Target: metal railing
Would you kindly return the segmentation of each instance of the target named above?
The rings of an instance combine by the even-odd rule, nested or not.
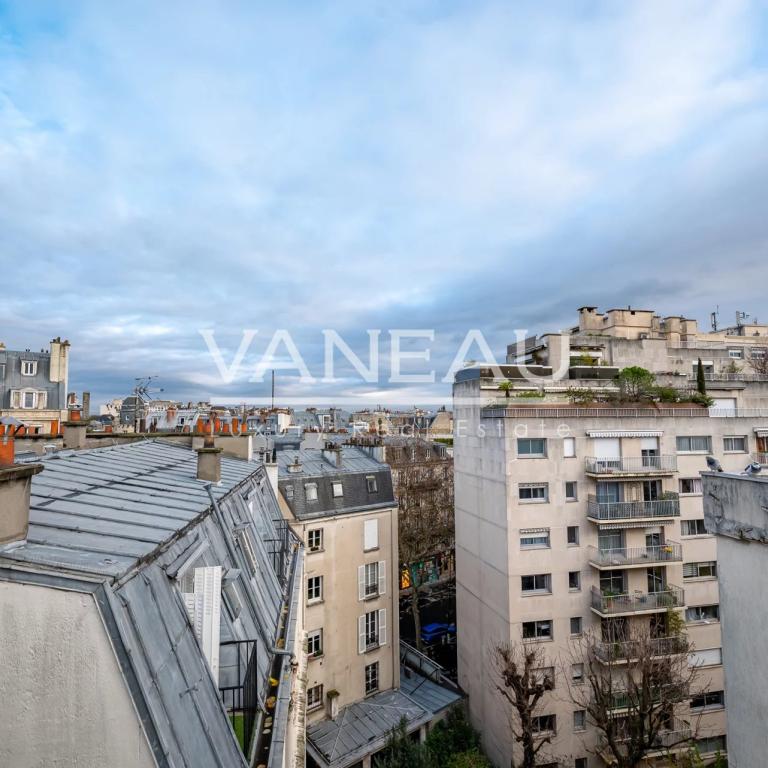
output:
[[[600,566],[622,566],[660,562],[676,562],[682,560],[682,548],[680,543],[669,541],[664,544],[645,547],[640,547],[601,549],[593,546],[589,546],[589,561]]]
[[[628,661],[633,659],[637,659],[648,654],[649,650],[652,656],[664,656],[689,653],[689,644],[683,636],[670,636],[672,637],[651,638],[644,640],[632,640],[600,643],[594,646],[595,656],[602,662]]]
[[[677,455],[660,455],[658,456],[623,457],[586,457],[585,462],[587,472],[595,474],[612,474],[617,472],[634,473],[646,473],[673,472],[677,470]]]
[[[598,587],[592,587],[592,608],[602,614],[617,614],[680,607],[684,604],[684,589],[673,585],[668,585],[664,590],[656,592],[638,592],[615,595],[602,593]]]
[[[729,372],[720,372],[718,373],[705,373],[704,376],[705,381],[747,382],[768,382],[768,374],[755,373]]]
[[[677,747],[686,748],[692,737],[692,732],[690,723],[675,718],[670,724],[670,728],[666,730],[659,732],[652,747],[653,751],[660,751]],[[604,752],[608,747],[607,740],[601,736],[599,742],[599,749]],[[630,741],[630,736],[619,736],[614,740],[619,744],[623,744]]]
[[[752,460],[757,463],[764,466],[768,466],[768,453],[762,452],[751,453]]]
[[[679,517],[680,513],[679,497],[677,493],[666,492],[667,498],[645,501],[605,501],[600,496],[589,494],[587,517],[601,521],[611,520]]]
[[[751,418],[768,418],[768,408],[721,408],[689,407],[670,408],[666,407],[652,408],[620,408],[608,407],[604,408],[592,407],[579,408],[571,407],[506,406],[499,404],[489,404],[483,408],[483,416],[487,418],[611,418],[615,419],[638,418],[705,418],[718,417]]]
[[[243,754],[248,755],[254,734],[254,728],[259,708],[258,691],[257,640],[234,640],[220,643],[221,669],[227,668],[234,670],[235,685],[220,685],[219,690],[223,704],[231,720],[233,728],[242,746]]]

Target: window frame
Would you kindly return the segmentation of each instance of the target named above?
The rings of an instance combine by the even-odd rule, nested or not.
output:
[[[730,454],[747,453],[749,446],[748,436],[744,435],[725,435],[723,438],[723,453]],[[742,441],[742,447],[740,448],[727,447],[729,441],[735,441]]]
[[[323,575],[313,575],[307,577],[307,605],[311,605],[321,603],[324,598],[324,582]],[[313,583],[317,585],[319,595],[315,597],[311,597],[310,595],[313,590]]]
[[[706,536],[710,535],[706,530],[704,518],[693,518],[691,519],[684,519],[680,521],[681,527],[681,537],[691,538],[694,537]],[[694,533],[686,532],[685,525],[696,524],[697,529]],[[699,531],[699,523],[703,530]]]
[[[572,503],[578,501],[578,481],[573,480],[571,481],[565,481],[564,485],[565,493],[565,499],[567,503]],[[573,491],[571,495],[569,495],[569,486],[573,486]]]
[[[678,488],[680,496],[699,496],[703,495],[703,488],[701,478],[692,477],[690,478],[678,478]],[[682,486],[683,482],[690,482],[695,489],[698,485],[698,490],[684,491]]]
[[[523,459],[547,458],[547,438],[517,438],[517,457]],[[536,451],[530,450],[533,443],[541,443],[542,451]],[[521,450],[523,444],[527,444],[528,451]]]
[[[22,376],[28,377],[32,377],[37,375],[38,367],[38,360],[33,360],[21,359],[20,364],[20,372]],[[29,366],[29,370],[25,370],[27,366]]]
[[[309,712],[323,707],[323,684],[321,683],[307,688],[306,701],[306,711]]]
[[[566,527],[566,545],[569,547],[576,547],[580,546],[580,525],[570,525]],[[570,537],[571,531],[575,531],[575,541],[570,541]]]
[[[700,580],[713,580],[717,579],[717,560],[706,561],[694,561],[683,564],[683,581]],[[686,568],[695,567],[696,571],[695,575],[686,576]],[[711,573],[701,573],[702,570],[709,570]]]
[[[685,611],[685,622],[691,624],[696,624],[719,623],[720,619],[719,603],[714,604],[709,604],[688,606]],[[704,616],[701,612],[706,609],[714,609],[715,617]],[[699,615],[695,618],[689,618],[689,611],[698,611]]]
[[[543,482],[539,483],[518,483],[518,502],[522,504],[544,504],[549,503],[549,486],[548,482]],[[521,495],[523,491],[529,491],[533,492],[534,489],[543,489],[543,497],[540,498],[531,496],[530,498],[525,498]]]
[[[571,637],[580,637],[583,633],[583,616],[574,616],[569,618],[569,628]],[[578,630],[574,632],[574,622],[578,622],[577,623]]]
[[[684,454],[699,454],[712,453],[712,435],[676,435],[676,452]],[[694,440],[705,440],[707,444],[705,448],[695,448],[691,447]],[[681,448],[680,445],[682,440],[688,440],[688,448]]]
[[[312,630],[307,633],[307,653],[310,660],[318,658],[324,655],[323,642],[323,628]],[[312,650],[313,643],[317,645],[316,650]]]
[[[563,458],[577,458],[576,447],[576,437],[563,437]],[[572,451],[568,450],[567,446],[572,446]]]
[[[344,497],[343,488],[343,483],[340,481],[332,481],[332,498],[336,499]]]
[[[316,482],[308,482],[304,484],[305,500],[309,502],[318,502],[318,488]]]
[[[521,575],[521,594],[524,596],[539,595],[552,595],[552,577],[551,573],[538,573],[536,574],[527,574]],[[525,579],[533,580],[533,587],[525,588]],[[543,584],[543,586],[536,586],[539,584]]]
[[[364,666],[364,689],[365,697],[376,693],[380,690],[379,675],[379,662],[378,660]]]
[[[320,528],[307,529],[307,551],[310,553],[320,552],[324,550],[324,530],[321,526]],[[313,544],[312,541],[316,536],[318,539],[318,544]]]
[[[523,642],[537,642],[552,641],[554,638],[554,623],[551,618],[546,620],[533,620],[522,622],[521,633]],[[526,626],[533,626],[534,635],[525,637]],[[548,625],[549,630],[547,634],[542,633],[541,629],[543,625]]]
[[[689,704],[691,712],[701,712],[721,710],[725,708],[725,690],[716,690],[714,691],[706,691],[700,694],[691,697]],[[694,701],[703,700],[703,703],[694,705]],[[710,703],[709,699],[715,699]]]
[[[586,731],[586,725],[587,715],[586,710],[573,710],[573,728],[574,732],[581,732]]]
[[[366,486],[368,494],[378,493],[378,488],[377,479],[375,475],[366,475]]]
[[[570,593],[580,592],[582,589],[581,571],[575,570],[577,571],[568,571],[568,588]],[[576,586],[572,586],[575,582]]]
[[[521,550],[551,549],[551,531],[548,527],[547,529],[520,529],[519,534],[519,541]],[[533,539],[546,539],[546,543],[537,542],[535,543],[524,543],[524,538]]]

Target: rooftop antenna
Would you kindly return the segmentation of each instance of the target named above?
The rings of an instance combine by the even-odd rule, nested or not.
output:
[[[164,388],[154,389],[151,388],[152,380],[158,378],[158,375],[141,378],[135,378],[136,384],[133,391],[135,399],[135,407],[134,428],[136,432],[139,432],[140,420],[140,415],[143,410],[139,406],[140,402],[142,406],[151,401],[151,395],[158,393],[163,392]]]
[[[749,317],[748,313],[744,312],[736,311],[736,323],[737,327],[741,327],[744,323],[743,322]]]
[[[719,305],[717,305],[715,311],[711,313],[710,317],[711,319],[711,326],[713,332],[718,332],[718,325]]]

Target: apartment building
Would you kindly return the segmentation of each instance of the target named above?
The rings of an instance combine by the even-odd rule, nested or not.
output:
[[[0,342],[0,417],[11,418],[25,427],[27,432],[39,432],[45,434],[58,433],[61,422],[66,418],[69,356],[70,343],[57,338],[50,341],[49,350],[36,352],[30,350],[18,351],[8,349]]]
[[[328,443],[325,448],[277,451],[278,479],[282,509],[295,534],[304,542],[306,552],[304,580],[303,617],[309,661],[306,678],[307,738],[308,764],[327,768],[370,767],[372,756],[384,747],[391,731],[404,717],[410,732],[419,732],[461,697],[401,666],[398,620],[398,519],[390,469],[357,447]]]
[[[538,643],[559,679],[543,703],[541,729],[552,737],[551,764],[589,768],[606,763],[597,735],[580,710],[568,703],[567,686],[582,683],[584,670],[578,661],[564,665],[584,631],[594,633],[605,645],[606,661],[615,661],[622,647],[618,640],[635,631],[648,632],[662,652],[675,648],[668,636],[671,610],[684,619],[698,669],[697,682],[708,694],[692,697],[670,722],[668,744],[690,733],[704,756],[725,749],[726,717],[719,610],[716,540],[704,528],[700,472],[707,469],[706,456],[715,456],[728,471],[739,471],[755,457],[763,460],[768,429],[768,376],[756,372],[768,346],[768,326],[752,326],[746,336],[736,328],[714,333],[700,333],[695,320],[659,317],[651,311],[628,309],[600,313],[593,307],[580,308],[577,327],[509,346],[508,363],[500,368],[478,365],[458,372],[454,386],[457,603],[459,682],[469,695],[471,720],[482,732],[484,745],[495,765],[509,764],[512,748],[508,715],[495,692],[490,649],[499,642]],[[712,409],[690,402],[613,403],[616,375],[626,366],[641,366],[655,373],[658,383],[686,391],[695,384],[699,358],[705,370]]]
[[[303,657],[300,617],[301,548],[282,519],[264,465],[222,456],[220,449],[206,446],[197,451],[167,442],[149,441],[48,455],[36,463],[15,462],[13,439],[6,435],[0,441],[0,656],[0,686],[6,703],[0,723],[0,766],[75,765],[147,768],[174,766],[236,768],[300,768],[304,764],[301,668]]]

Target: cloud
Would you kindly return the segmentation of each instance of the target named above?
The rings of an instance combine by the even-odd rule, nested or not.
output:
[[[259,328],[263,346],[276,329],[289,328],[311,370],[323,362],[321,328],[335,328],[366,358],[368,328],[435,328],[435,365],[445,371],[469,328],[480,328],[500,355],[518,326],[538,330],[572,324],[578,304],[645,304],[664,312],[706,316],[716,304],[763,313],[768,230],[761,204],[768,175],[765,25],[765,5],[738,0],[569,4],[465,2],[278,4],[230,2],[110,4],[77,1],[53,8],[17,1],[0,9],[0,239],[3,297],[0,307],[0,339],[19,347],[38,346],[59,333],[73,340],[73,386],[103,398],[127,392],[135,377],[156,372],[179,397],[224,396],[244,382],[222,383],[198,331],[213,327],[231,359],[243,328]],[[333,386],[319,382],[314,391],[333,396]],[[292,391],[309,394],[286,376]],[[361,381],[359,391],[380,391]]]

